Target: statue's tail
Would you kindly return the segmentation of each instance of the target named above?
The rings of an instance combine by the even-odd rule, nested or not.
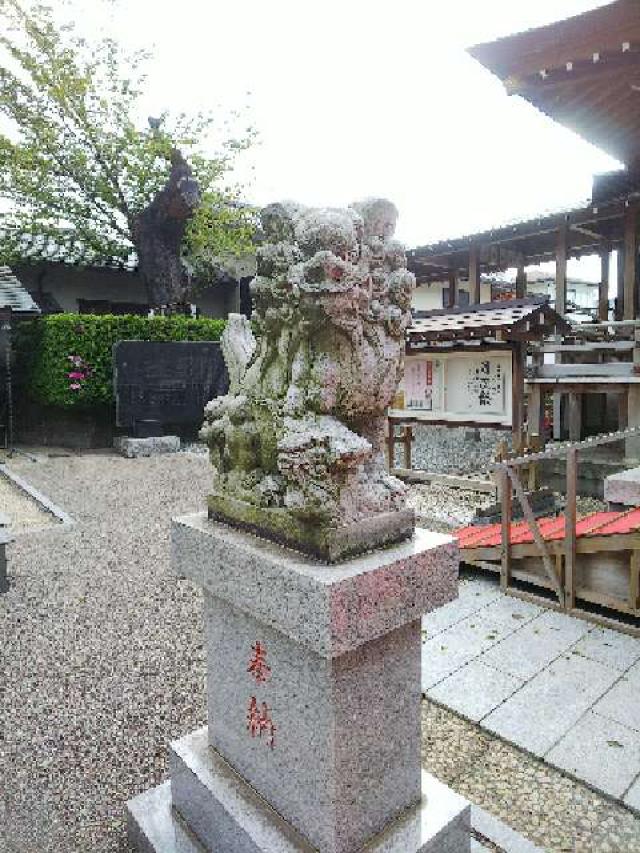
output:
[[[221,346],[229,377],[230,384],[229,393],[234,394],[239,393],[244,376],[255,351],[257,343],[249,321],[245,316],[240,314],[229,313],[227,324],[221,337]]]

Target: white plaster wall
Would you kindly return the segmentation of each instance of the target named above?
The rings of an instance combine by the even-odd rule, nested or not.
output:
[[[74,313],[78,312],[78,300],[82,299],[147,304],[148,300],[145,289],[138,275],[130,272],[115,270],[74,267],[61,264],[48,264],[42,276],[40,268],[28,266],[14,268],[16,274],[27,290],[35,294],[41,286],[42,291],[52,294],[65,312]],[[226,317],[229,312],[237,310],[237,287],[233,285],[218,284],[202,290],[196,299],[201,315],[215,317]]]
[[[444,308],[442,293],[443,289],[448,288],[448,282],[434,282],[429,284],[420,284],[414,291],[412,301],[413,309],[417,311],[425,311]],[[490,283],[483,282],[481,285],[481,302],[491,302],[491,288]],[[460,280],[459,285],[460,290],[469,291],[468,281]]]

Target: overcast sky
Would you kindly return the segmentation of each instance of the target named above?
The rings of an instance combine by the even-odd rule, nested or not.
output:
[[[132,45],[153,47],[156,58],[150,69],[148,108],[151,114],[165,109],[229,109],[245,105],[261,143],[247,159],[241,177],[253,176],[246,195],[258,204],[289,197],[308,204],[340,205],[367,195],[388,195],[400,209],[399,236],[412,247],[580,202],[589,197],[592,173],[616,167],[615,161],[545,117],[521,99],[507,96],[500,82],[464,52],[467,46],[604,5],[596,0],[401,0],[382,3],[375,0],[225,0],[183,0],[177,4],[152,0],[130,0],[114,7],[117,36]],[[91,21],[92,0],[84,0],[81,21]]]

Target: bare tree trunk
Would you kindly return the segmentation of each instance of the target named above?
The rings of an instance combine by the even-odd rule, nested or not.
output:
[[[151,308],[163,308],[164,313],[185,313],[190,287],[189,278],[184,268],[181,257],[181,248],[188,221],[200,203],[201,199],[199,187],[188,164],[180,152],[174,148],[171,157],[171,172],[167,183],[148,206],[137,215],[133,224],[133,237],[138,257],[140,276],[146,288]]]

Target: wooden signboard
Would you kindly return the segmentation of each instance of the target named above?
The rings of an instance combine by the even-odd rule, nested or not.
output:
[[[468,423],[473,422],[510,426],[512,419],[512,359],[510,351],[484,351],[475,353],[463,352],[407,356],[405,363],[405,376],[401,386],[399,398],[404,400],[404,410],[392,409],[391,416],[411,415],[423,420],[427,420]]]

